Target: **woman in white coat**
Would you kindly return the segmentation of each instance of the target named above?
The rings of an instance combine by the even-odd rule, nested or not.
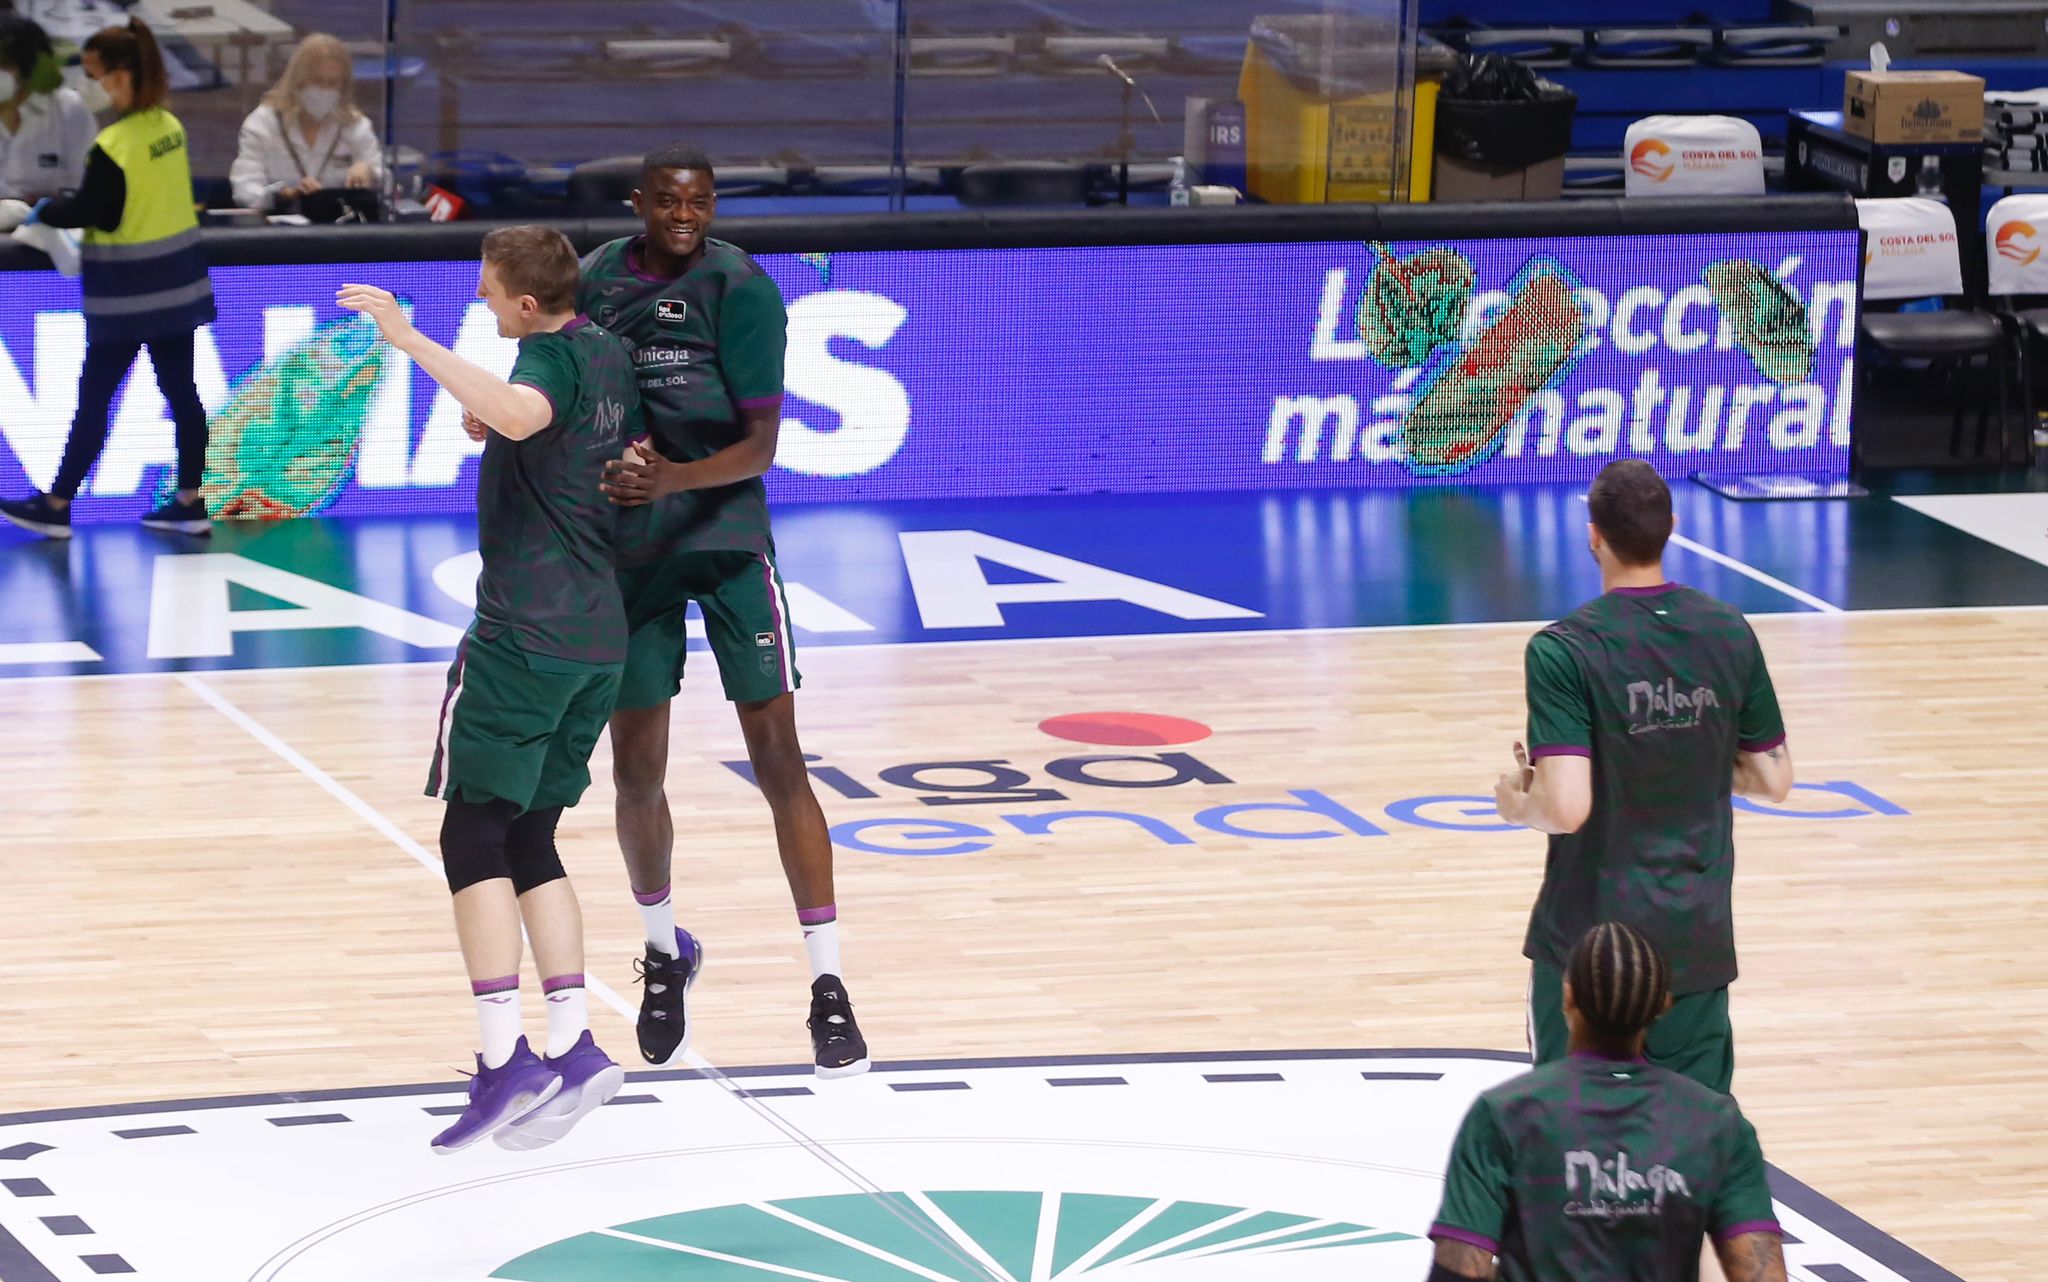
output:
[[[241,126],[237,157],[229,173],[237,205],[266,211],[285,210],[310,193],[333,188],[374,188],[382,179],[382,152],[375,129],[354,101],[353,63],[344,46],[332,35],[311,34],[298,44],[283,76]]]
[[[79,187],[99,126],[77,91],[61,85],[62,74],[47,34],[38,24],[22,16],[0,13],[0,202],[33,202]],[[9,229],[27,213],[25,206],[0,208],[0,231]]]

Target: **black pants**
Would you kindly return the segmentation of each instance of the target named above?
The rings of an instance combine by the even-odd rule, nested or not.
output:
[[[135,342],[88,342],[80,379],[77,407],[58,473],[48,492],[62,499],[74,498],[108,441],[112,399],[146,342],[160,389],[174,421],[178,463],[178,490],[199,489],[204,475],[208,433],[206,413],[194,380],[194,334],[188,331]]]

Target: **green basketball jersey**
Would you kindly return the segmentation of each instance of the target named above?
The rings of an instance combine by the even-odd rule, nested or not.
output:
[[[725,242],[707,239],[695,265],[671,280],[647,272],[640,261],[640,236],[606,243],[584,259],[578,297],[580,309],[626,340],[634,355],[649,431],[661,454],[674,461],[701,460],[741,439],[741,410],[781,404],[788,313],[778,288],[748,254]],[[771,552],[773,548],[764,482],[756,478],[731,485],[691,492],[687,502],[667,504],[643,532],[636,532],[623,560],[644,561],[657,554],[697,550]]]
[[[1579,832],[1549,838],[1545,875],[1526,938],[1524,955],[1563,971],[1572,945],[1593,925],[1610,920],[1635,926],[1658,944],[1670,960],[1674,994],[1723,988],[1737,976],[1732,919],[1732,772],[1737,751],[1762,752],[1784,741],[1785,731],[1761,648],[1740,611],[1694,589],[1669,585],[1608,592],[1531,638],[1525,656],[1531,758],[1565,754],[1591,757],[1593,781],[1592,813]]]
[[[489,640],[506,634],[529,659],[576,665],[606,666],[624,663],[627,634],[614,570],[619,511],[599,490],[604,468],[641,429],[631,355],[621,340],[581,316],[560,331],[523,338],[509,381],[539,390],[555,409],[549,427],[518,442],[494,432],[487,436],[479,470],[477,500],[482,567],[477,596],[477,630]]]
[[[1576,1054],[1532,1071],[1482,1094],[1465,1117],[1450,1154],[1442,1205],[1429,1236],[1466,1242],[1495,1253],[1502,1282],[1695,1282],[1704,1234],[1721,1240],[1755,1232],[1779,1232],[1758,1139],[1732,1098],[1649,1063]]]

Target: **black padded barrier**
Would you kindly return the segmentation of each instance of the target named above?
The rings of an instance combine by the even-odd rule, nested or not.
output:
[[[1386,240],[1415,241],[1572,236],[1622,236],[1857,229],[1854,202],[1844,194],[1815,194],[1733,198],[1593,199],[1556,202],[1216,207],[925,213],[720,219],[713,234],[754,253],[832,252]],[[482,236],[499,222],[466,222],[208,229],[202,235],[214,266],[452,261],[476,257]],[[639,229],[637,220],[620,218],[555,221],[581,252]],[[48,258],[19,244],[0,241],[0,271],[48,270]]]

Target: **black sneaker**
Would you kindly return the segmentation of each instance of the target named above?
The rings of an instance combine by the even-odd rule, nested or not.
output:
[[[61,509],[50,503],[45,495],[38,493],[26,499],[0,501],[0,517],[25,530],[53,539],[69,539],[72,535],[70,510],[68,505]]]
[[[206,508],[201,500],[185,504],[174,497],[141,518],[141,523],[145,528],[197,536],[209,535],[212,529]]]
[[[812,986],[813,997],[808,1025],[814,1047],[817,1077],[821,1079],[845,1078],[865,1073],[870,1069],[869,1050],[856,1022],[842,979],[833,975],[824,975],[815,980]]]
[[[704,959],[703,948],[690,933],[678,926],[676,936],[680,957],[673,958],[649,946],[644,958],[634,962],[639,982],[644,985],[643,999],[637,1025],[638,1045],[645,1061],[664,1067],[686,1054],[689,1038],[686,1007],[689,992],[701,973]]]

